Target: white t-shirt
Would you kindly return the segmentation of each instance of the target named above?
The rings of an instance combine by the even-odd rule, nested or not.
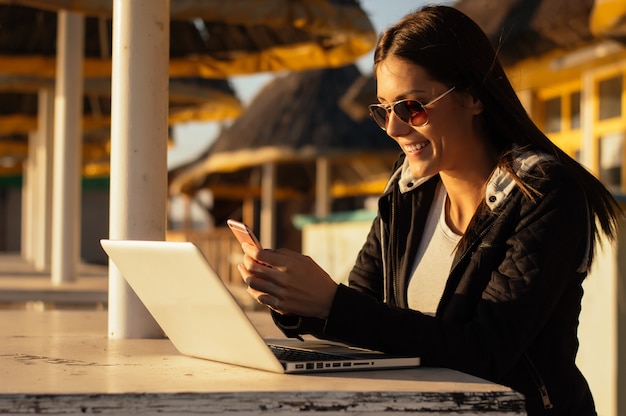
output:
[[[442,296],[451,267],[456,248],[461,236],[453,232],[446,223],[445,209],[447,193],[443,185],[439,185],[425,225],[424,234],[420,243],[413,266],[413,270],[408,287],[408,302],[409,308],[425,313],[434,314]]]

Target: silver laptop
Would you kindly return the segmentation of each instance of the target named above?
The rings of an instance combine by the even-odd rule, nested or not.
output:
[[[281,373],[298,373],[328,371],[351,371],[365,369],[406,368],[420,366],[420,357],[400,357],[319,340],[263,339],[233,296],[196,246],[190,242],[128,241],[101,240],[102,247],[163,330],[178,351],[185,355],[231,364]]]

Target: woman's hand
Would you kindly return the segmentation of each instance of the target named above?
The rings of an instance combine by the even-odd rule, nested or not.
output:
[[[259,302],[282,314],[290,314],[327,319],[337,289],[337,285],[328,274],[309,257],[287,249],[269,250],[262,250],[248,244],[243,244],[244,258],[243,264],[238,265],[238,269],[243,279],[248,286],[248,293]]]

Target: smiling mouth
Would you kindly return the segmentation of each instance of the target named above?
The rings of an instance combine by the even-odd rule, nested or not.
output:
[[[422,143],[416,144],[407,145],[403,146],[403,150],[404,149],[406,153],[414,153],[421,150],[426,147],[430,145],[430,142],[427,141]]]

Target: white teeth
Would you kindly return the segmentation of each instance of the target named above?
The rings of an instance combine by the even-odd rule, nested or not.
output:
[[[421,150],[429,144],[429,142],[424,142],[424,143],[409,145],[405,145],[404,148],[409,153]]]

